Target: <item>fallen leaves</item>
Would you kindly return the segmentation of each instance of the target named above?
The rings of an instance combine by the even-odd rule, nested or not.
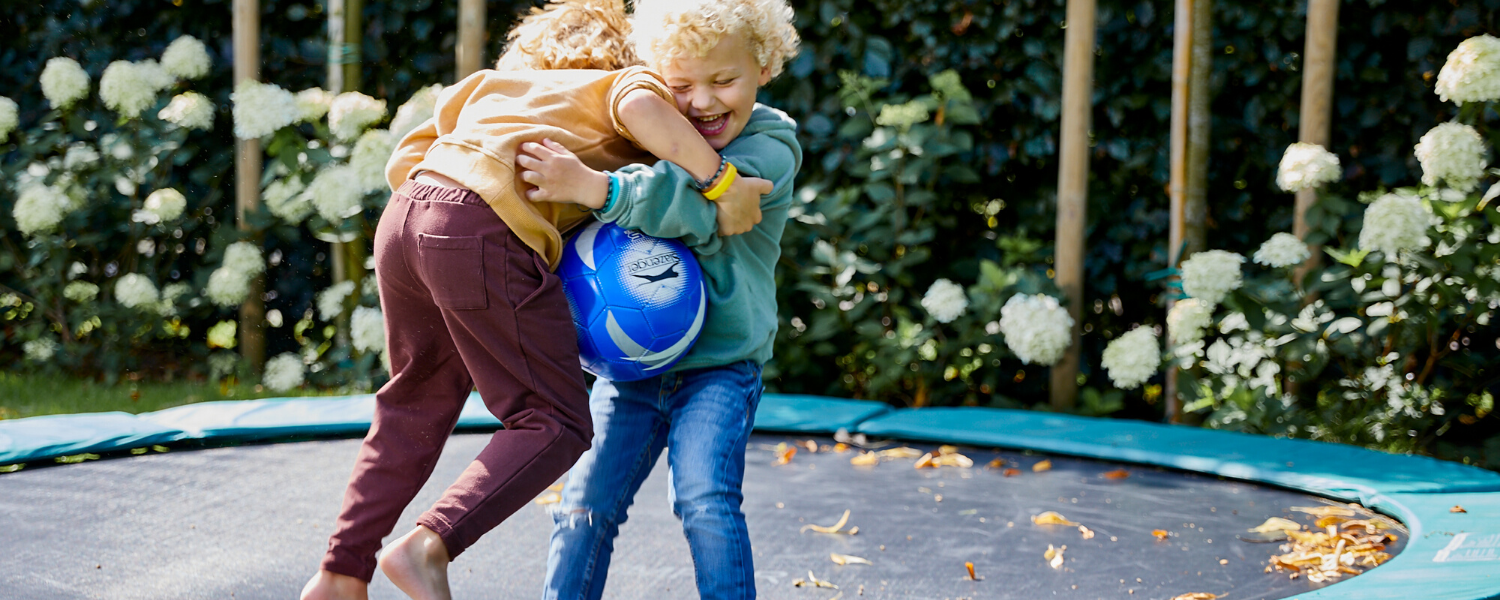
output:
[[[875,452],[865,452],[850,459],[850,464],[854,466],[865,466],[872,467],[878,465],[880,461],[879,455]]]
[[[1079,523],[1071,521],[1055,511],[1047,511],[1031,517],[1033,523],[1039,525],[1052,525],[1081,526]]]
[[[1450,509],[1450,513],[1467,513],[1466,509],[1460,505],[1455,505]]]
[[[1275,531],[1297,531],[1302,529],[1302,525],[1290,520],[1278,517],[1271,517],[1259,526],[1248,529],[1249,532],[1258,533],[1267,533]]]
[[[1092,530],[1083,525],[1079,525],[1078,529],[1083,539],[1087,540],[1092,538],[1096,535]]]
[[[914,468],[918,469],[925,468],[951,467],[968,468],[972,467],[974,463],[971,459],[957,452],[957,448],[952,446],[942,446],[936,451],[922,455],[915,464]]]
[[[901,447],[897,448],[878,451],[878,455],[882,458],[887,459],[918,458],[927,453],[908,447]]]
[[[1154,529],[1151,533],[1156,539],[1158,541],[1164,541],[1171,535],[1169,531],[1158,529]]]
[[[1219,597],[1215,594],[1203,592],[1194,592],[1178,595],[1171,599],[1174,600],[1215,600]]]
[[[773,465],[778,466],[789,464],[798,451],[797,447],[782,443],[777,445],[776,452],[777,458]]]
[[[1384,522],[1373,519],[1345,519],[1358,515],[1355,511],[1346,507],[1328,506],[1324,507],[1294,507],[1293,510],[1319,516],[1317,527],[1323,531],[1285,530],[1290,543],[1282,546],[1284,553],[1270,558],[1270,566],[1278,570],[1292,570],[1289,578],[1296,579],[1304,575],[1311,582],[1318,583],[1336,580],[1346,575],[1359,575],[1366,569],[1380,565],[1391,557],[1385,550],[1386,544],[1395,540],[1395,536],[1383,531],[1388,527]]]
[[[987,468],[994,469],[998,469],[1004,467],[1007,463],[1006,459],[1000,458],[995,458],[987,464]]]
[[[1049,471],[1052,467],[1052,463],[1048,460],[1043,460],[1039,462],[1032,465],[1032,472],[1042,472]]]
[[[560,494],[554,491],[550,491],[534,499],[534,502],[539,505],[548,505],[560,503],[561,499]]]
[[[870,561],[864,558],[856,556],[835,553],[831,553],[830,557],[833,562],[839,565],[849,565],[853,564],[872,565]]]
[[[832,534],[843,533],[849,535],[856,535],[858,532],[858,527],[853,527],[846,531],[842,531],[843,527],[848,523],[851,511],[846,509],[840,519],[833,526],[822,526],[811,524],[805,525],[799,532],[799,533],[811,530],[818,533],[825,533]]]
[[[1129,471],[1122,469],[1116,469],[1118,470],[1109,471],[1101,474],[1100,477],[1111,480],[1122,480],[1128,478],[1130,475]]]
[[[796,587],[807,587],[822,588],[839,589],[838,586],[828,581],[818,579],[813,575],[812,571],[808,571],[808,578],[805,580],[800,578],[793,580],[792,584]]]
[[[1021,474],[1021,470],[1014,468],[1007,468],[1001,473],[1005,477],[1012,477]]]
[[[976,575],[973,563],[971,562],[965,562],[965,566],[967,571],[967,579],[971,581],[979,581],[983,579],[983,578]]]
[[[1059,548],[1049,544],[1048,550],[1044,554],[1044,559],[1048,561],[1049,566],[1054,569],[1060,569],[1064,562],[1064,553],[1067,547],[1065,544]]]

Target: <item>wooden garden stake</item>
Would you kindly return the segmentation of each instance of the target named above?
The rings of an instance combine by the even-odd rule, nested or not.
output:
[[[237,86],[241,82],[257,80],[260,59],[259,46],[259,0],[232,0],[232,40],[234,56],[234,80]],[[248,360],[257,374],[262,371],[265,362],[264,299],[265,275],[261,274],[252,279],[247,297],[240,310],[239,341],[242,356]],[[262,157],[259,140],[237,139],[235,189],[237,226],[242,230],[249,230],[250,226],[245,217],[246,213],[256,210],[259,204]]]
[[[1174,49],[1169,178],[1170,219],[1168,253],[1168,265],[1175,268],[1183,258],[1206,247],[1206,191],[1211,122],[1209,83],[1212,67],[1212,0],[1177,0],[1174,24]],[[1165,415],[1169,423],[1181,420],[1176,368],[1169,367],[1166,372],[1164,389]],[[1168,299],[1168,311],[1174,302]]]
[[[1052,367],[1050,389],[1052,407],[1069,408],[1075,405],[1078,384],[1077,380],[1081,351],[1084,256],[1089,168],[1088,160],[1091,111],[1091,91],[1095,37],[1096,0],[1067,0],[1060,145],[1060,155],[1055,261],[1056,283],[1067,297],[1067,308],[1074,321],[1071,344],[1061,361]]]
[[[1309,0],[1303,70],[1300,110],[1299,141],[1327,147],[1330,143],[1331,105],[1335,63],[1339,0]],[[1296,193],[1295,207],[1294,234],[1305,242],[1310,230],[1306,218],[1306,212],[1316,200],[1316,190],[1305,189]],[[1295,278],[1299,285],[1304,275],[1317,267],[1321,261],[1321,248],[1313,245],[1310,258],[1298,268]]]
[[[485,38],[486,5],[484,0],[459,0],[458,31],[458,42],[455,49],[457,76],[458,81],[484,67],[483,49]]]

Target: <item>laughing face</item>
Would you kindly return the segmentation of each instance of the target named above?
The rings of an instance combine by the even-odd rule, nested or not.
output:
[[[659,69],[675,96],[678,107],[715,150],[721,150],[740,134],[751,116],[758,88],[770,80],[770,69],[759,66],[742,34],[725,36],[706,56],[679,58]]]

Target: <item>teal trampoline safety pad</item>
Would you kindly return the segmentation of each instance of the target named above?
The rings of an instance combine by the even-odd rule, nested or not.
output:
[[[1374,497],[1368,506],[1396,517],[1408,526],[1410,538],[1404,550],[1382,566],[1328,587],[1295,596],[1293,600],[1324,600],[1354,598],[1365,600],[1385,599],[1460,600],[1500,598],[1500,493],[1411,494],[1397,493]],[[1467,513],[1450,512],[1456,506],[1462,507]]]
[[[0,421],[0,466],[30,460],[148,446],[180,439],[178,430],[142,420],[132,414],[121,412],[109,412],[75,415],[55,415]]]
[[[765,431],[803,433],[832,433],[841,429],[854,430],[861,422],[889,411],[889,406],[879,402],[839,399],[816,396],[781,394],[763,394],[756,412],[754,426],[756,430]]]
[[[930,408],[892,411],[861,423],[857,431],[874,436],[1029,449],[1077,456],[1161,466],[1266,483],[1367,504],[1376,494],[1485,492],[1500,491],[1500,473],[1420,456],[1390,454],[1341,444],[1287,439],[1126,420],[1110,420],[1028,411],[981,408]]]
[[[374,396],[370,394],[342,397],[300,398],[280,398],[259,400],[206,402],[186,405],[139,415],[141,420],[164,427],[174,428],[182,432],[180,439],[260,439],[296,435],[346,435],[365,432],[369,427],[374,407]]]

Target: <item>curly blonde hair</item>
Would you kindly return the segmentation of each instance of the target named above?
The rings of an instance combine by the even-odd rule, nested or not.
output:
[[[547,5],[543,8],[534,8],[507,35],[508,43],[505,51],[496,63],[496,70],[528,70],[583,69],[615,70],[642,64],[628,37],[630,26],[623,0],[561,0]]]
[[[794,12],[786,0],[636,0],[631,21],[635,31],[629,34],[637,52],[646,63],[655,67],[668,64],[681,57],[702,57],[714,48],[724,36],[736,33],[744,35],[759,65],[769,69],[772,78],[780,74],[786,62],[796,55],[800,39],[793,24]]]

